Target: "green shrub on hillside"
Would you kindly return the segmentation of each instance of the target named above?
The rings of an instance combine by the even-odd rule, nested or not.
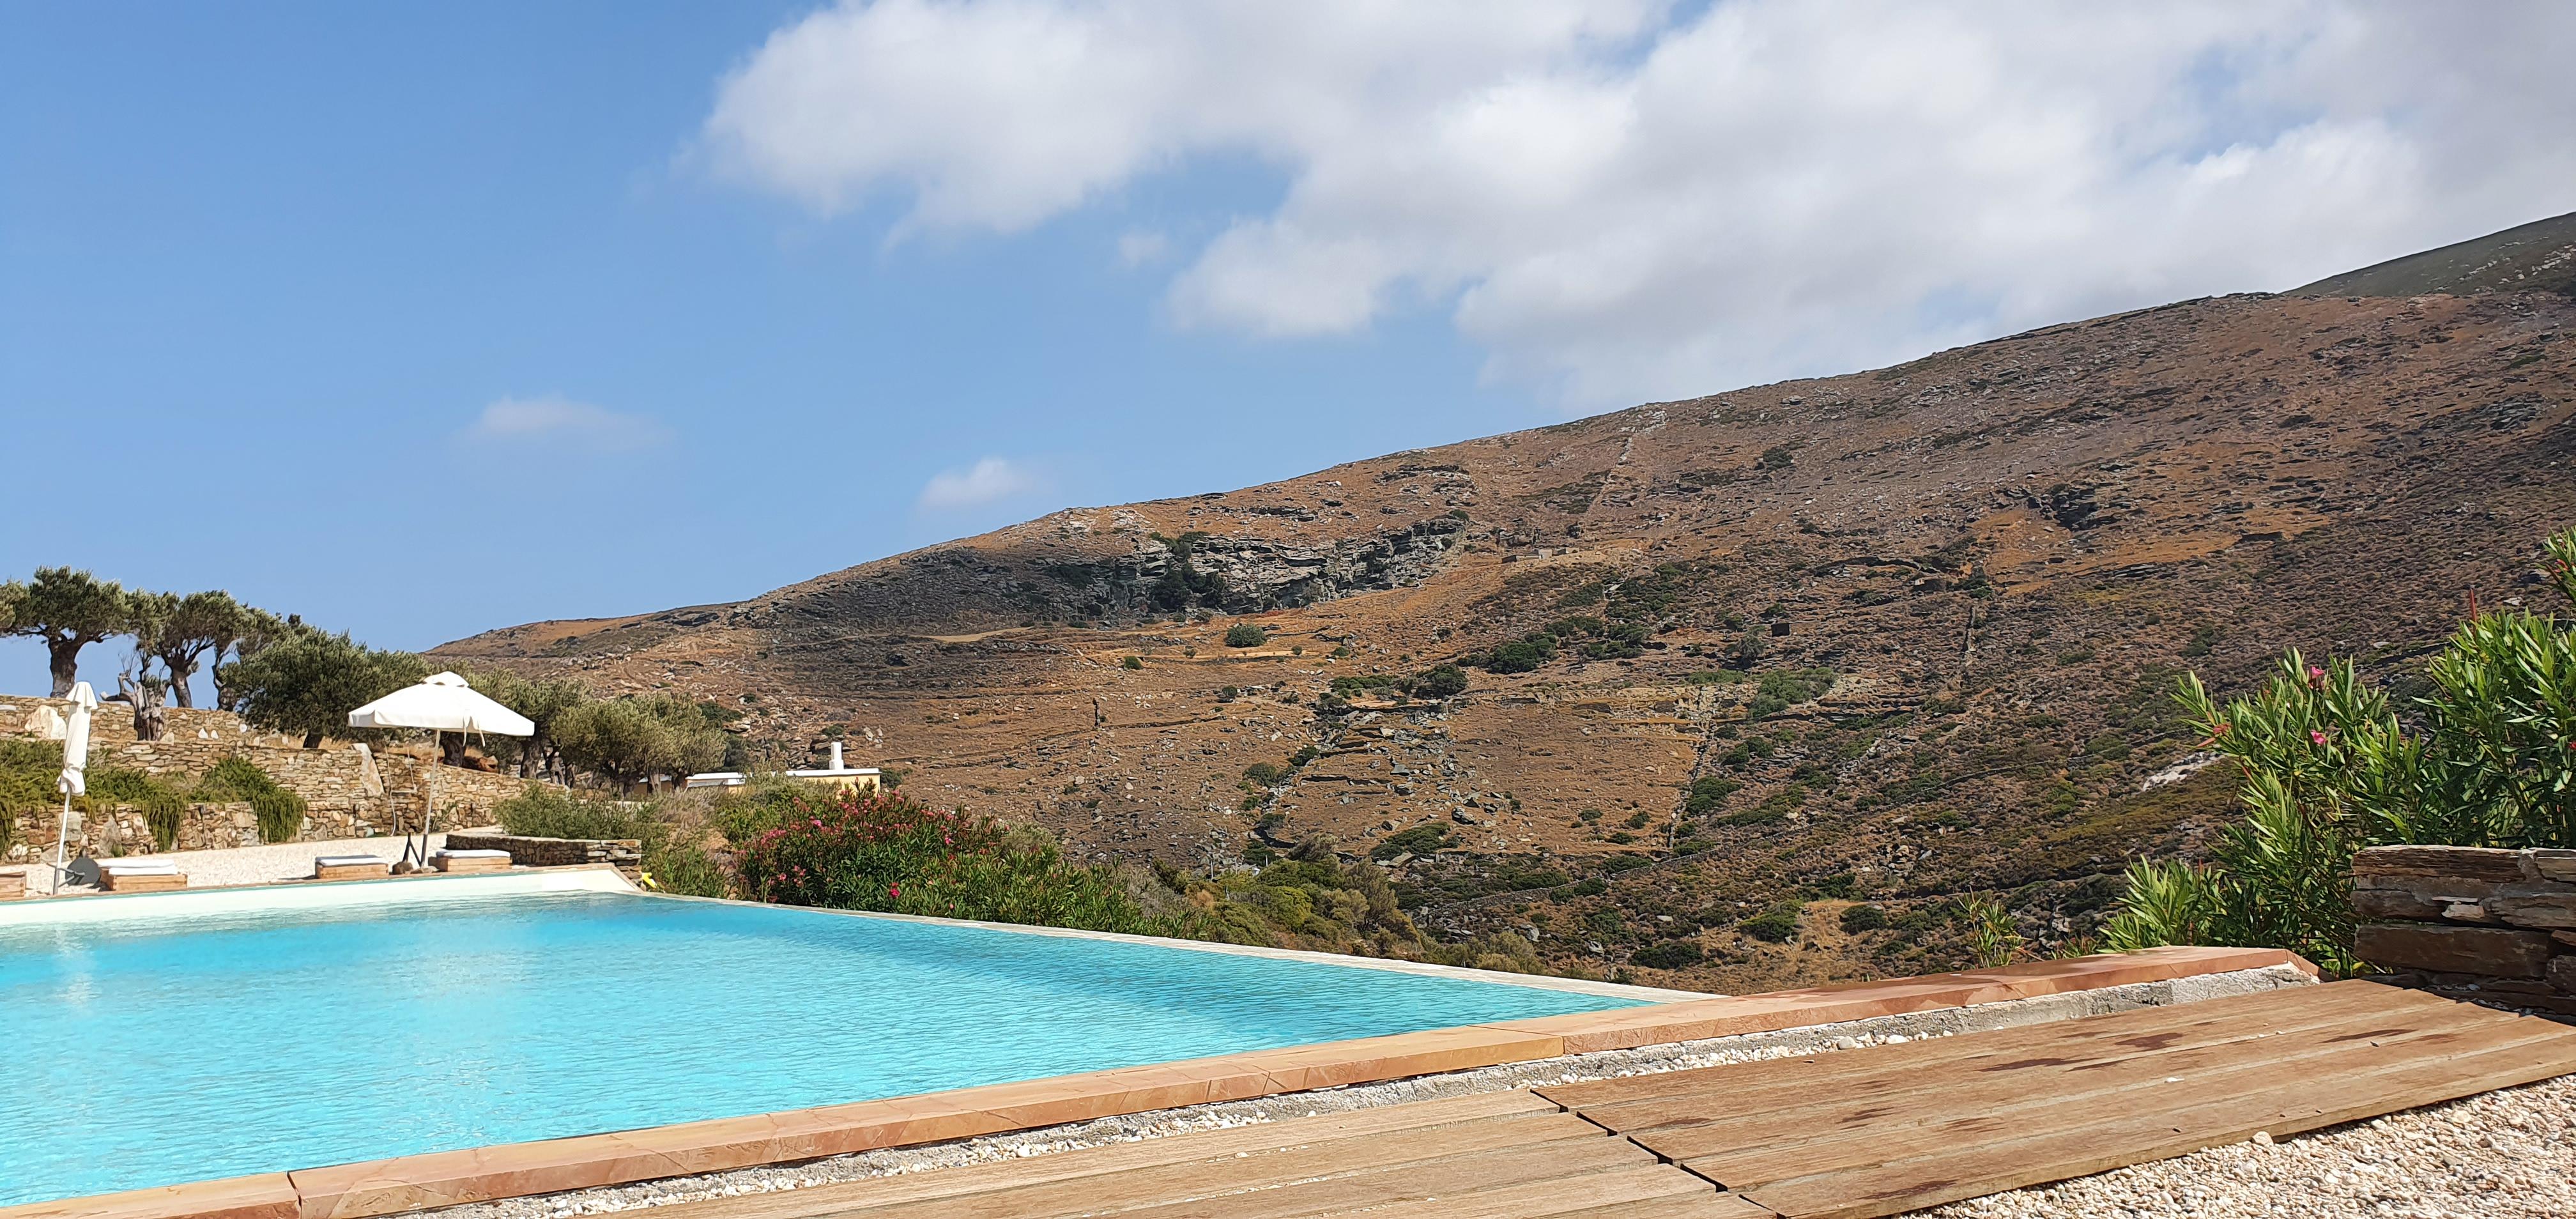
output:
[[[1268,640],[1267,632],[1260,626],[1253,623],[1239,623],[1228,627],[1223,640],[1226,646],[1233,648],[1249,648],[1264,645]]]
[[[1430,700],[1448,699],[1464,692],[1469,688],[1468,678],[1461,668],[1454,664],[1442,664],[1425,670],[1415,676],[1410,685],[1410,692],[1414,697]]]
[[[1392,833],[1381,840],[1370,852],[1371,858],[1377,860],[1392,859],[1408,853],[1420,855],[1433,853],[1449,845],[1451,835],[1448,827],[1435,822],[1422,824]]]
[[[1861,904],[1845,908],[1840,917],[1840,924],[1845,933],[1854,934],[1885,928],[1889,922],[1884,910],[1876,905]]]
[[[1739,929],[1758,940],[1775,943],[1786,941],[1796,935],[1801,907],[1795,903],[1784,903],[1745,919],[1739,925]]]
[[[1831,668],[1813,668],[1769,673],[1760,679],[1755,696],[1748,705],[1748,714],[1755,718],[1765,717],[1818,698],[1830,689],[1838,675]]]
[[[1641,948],[1630,956],[1631,963],[1644,968],[1668,969],[1679,968],[1699,963],[1704,957],[1704,951],[1696,942],[1688,940],[1668,940]]]

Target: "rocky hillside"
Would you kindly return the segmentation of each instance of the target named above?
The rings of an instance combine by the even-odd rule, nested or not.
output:
[[[577,676],[605,691],[676,688],[723,701],[756,743],[796,762],[838,733],[921,796],[1051,826],[1085,851],[1218,867],[1317,835],[1388,866],[1424,924],[1458,936],[1514,930],[1558,964],[1734,990],[1941,964],[1959,952],[1956,895],[1991,891],[2040,946],[2081,939],[2128,857],[2189,847],[2231,813],[2223,775],[2199,773],[2166,694],[2184,668],[2240,683],[2285,646],[2357,656],[2392,678],[2437,644],[2467,599],[2519,596],[2545,530],[2576,522],[2576,296],[2497,283],[2494,256],[2457,260],[2463,281],[2372,268],[2299,295],[2217,297],[2047,328],[1871,372],[1754,388],[1349,464],[1258,488],[1053,515],[974,538],[858,566],[735,604],[500,630],[445,646],[443,658]],[[1449,660],[1467,663],[1465,694],[1415,702],[1392,682]],[[1264,642],[1230,648],[1228,630],[1249,622]]]

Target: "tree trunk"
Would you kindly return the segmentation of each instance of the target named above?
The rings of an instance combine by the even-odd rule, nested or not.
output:
[[[190,681],[198,666],[196,659],[183,652],[174,652],[160,657],[170,678],[172,703],[181,708],[192,708],[193,702]]]
[[[66,698],[77,680],[77,659],[79,651],[89,641],[76,636],[65,638],[56,637],[49,634],[46,638],[52,682],[52,698]]]
[[[162,706],[162,691],[158,683],[148,678],[138,681],[120,673],[118,684],[121,691],[131,702],[134,735],[139,742],[155,742],[161,739],[166,725],[166,715]]]

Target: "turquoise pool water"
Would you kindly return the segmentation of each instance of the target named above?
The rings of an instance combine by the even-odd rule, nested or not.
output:
[[[1248,1050],[1635,1004],[1623,998],[1157,946],[609,893],[492,896],[337,910],[221,914],[0,929],[0,1047],[12,1079],[0,1092],[0,1203],[34,1201],[193,1180],[819,1105]]]

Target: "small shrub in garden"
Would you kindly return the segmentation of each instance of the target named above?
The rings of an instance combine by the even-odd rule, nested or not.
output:
[[[738,845],[740,882],[747,896],[771,902],[1144,934],[1180,934],[1168,920],[1149,917],[1109,869],[1078,866],[1065,860],[1055,844],[1034,833],[1013,833],[991,819],[937,810],[893,794],[842,796],[837,801],[798,807],[790,818]]]
[[[305,801],[295,793],[277,784],[266,771],[244,756],[231,755],[218,762],[198,783],[192,798],[209,802],[243,801],[252,804],[262,842],[279,843],[294,841],[300,834],[308,810]]]

